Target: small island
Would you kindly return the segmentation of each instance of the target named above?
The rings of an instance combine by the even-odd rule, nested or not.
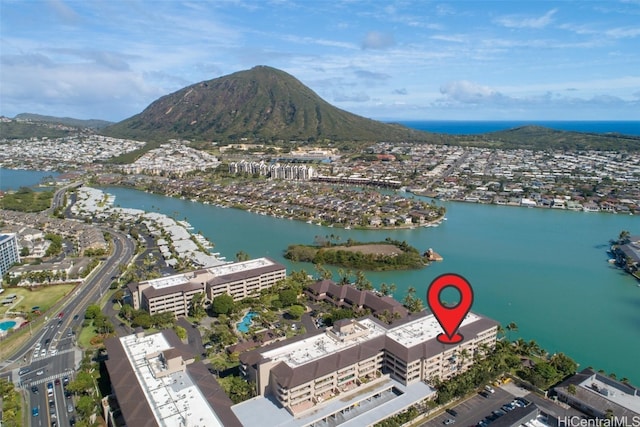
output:
[[[314,245],[293,244],[289,246],[285,252],[284,257],[293,261],[309,262],[321,265],[330,265],[365,271],[380,271],[418,269],[422,268],[429,264],[430,255],[433,251],[422,254],[415,248],[402,241],[393,240],[389,237],[382,242],[359,242],[349,239],[343,244],[339,244],[329,239],[324,239],[317,236]]]

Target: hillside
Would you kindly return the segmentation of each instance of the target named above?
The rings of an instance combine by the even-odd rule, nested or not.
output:
[[[85,120],[66,117],[58,117],[43,115],[28,113],[22,113],[15,116],[15,120],[21,121],[42,122],[47,123],[60,124],[78,128],[99,129],[103,128],[114,123],[105,120],[93,119]]]
[[[148,106],[142,113],[103,129],[103,134],[119,137],[150,140],[184,138],[196,141],[235,141],[246,138],[268,142],[282,140],[324,141],[425,141],[437,138],[431,134],[410,129],[399,125],[387,124],[358,116],[332,106],[291,75],[270,67],[258,66],[251,69],[192,85],[160,98]]]
[[[506,149],[557,150],[596,150],[619,151],[640,151],[640,137],[613,133],[603,134],[556,130],[538,126],[523,126],[506,130],[471,136],[457,136],[454,144],[481,147]]]

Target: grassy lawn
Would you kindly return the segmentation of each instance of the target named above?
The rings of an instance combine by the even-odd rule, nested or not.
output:
[[[93,348],[90,342],[92,338],[97,335],[93,326],[93,322],[88,326],[82,328],[78,337],[77,342],[80,347],[84,349]]]
[[[39,306],[42,313],[46,312],[47,310],[71,292],[72,292],[76,285],[65,285],[42,286],[31,288],[14,287],[5,289],[5,294],[17,294],[19,301],[12,309],[12,311],[19,311],[30,312],[32,307]],[[5,314],[9,306],[0,307],[0,315]]]

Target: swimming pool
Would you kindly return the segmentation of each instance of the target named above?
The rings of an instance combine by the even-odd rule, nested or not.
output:
[[[237,328],[239,331],[244,333],[248,332],[250,326],[251,326],[252,322],[252,318],[256,316],[258,314],[255,312],[250,311],[245,315],[240,323],[237,323]]]
[[[8,321],[4,321],[0,322],[0,330],[2,331],[6,331],[14,327],[17,323],[16,321],[10,320],[6,320]]]

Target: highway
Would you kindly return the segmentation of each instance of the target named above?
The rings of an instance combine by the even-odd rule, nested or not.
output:
[[[45,324],[38,330],[32,331],[32,336],[14,354],[11,359],[19,363],[13,363],[10,373],[14,383],[22,387],[28,393],[32,426],[53,426],[69,426],[71,419],[75,417],[75,408],[67,406],[73,403],[73,399],[64,397],[64,378],[72,379],[83,354],[76,346],[76,335],[80,330],[87,306],[98,301],[108,289],[113,277],[119,275],[119,266],[129,264],[135,255],[135,242],[123,233],[109,229],[101,229],[110,233],[112,237],[113,250],[111,255],[105,259],[98,270],[93,272],[88,279],[65,300],[60,310],[47,318]],[[53,386],[53,391],[49,394],[46,387],[50,382]],[[34,408],[38,408],[36,415],[32,412]],[[35,385],[39,390],[32,389]]]

